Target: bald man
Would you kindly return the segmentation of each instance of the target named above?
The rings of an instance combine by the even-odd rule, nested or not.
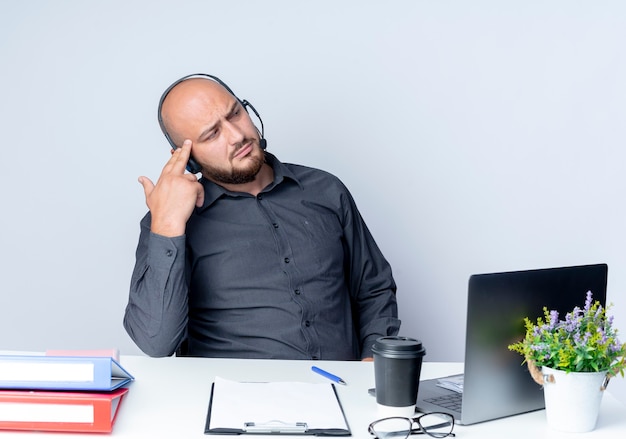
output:
[[[243,104],[222,81],[210,75],[191,75],[174,83],[163,95],[159,111],[164,132],[174,148],[156,183],[144,176],[140,177],[149,211],[142,221],[124,326],[137,345],[149,356],[185,355],[215,357],[346,360],[371,358],[371,346],[378,337],[398,334],[400,323],[397,317],[396,288],[390,268],[366,226],[348,190],[334,175],[308,167],[283,163],[263,149],[264,141]],[[201,179],[186,171],[190,157],[200,169]]]

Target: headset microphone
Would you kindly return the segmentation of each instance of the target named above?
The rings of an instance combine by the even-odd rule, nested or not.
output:
[[[212,75],[201,73],[191,74],[183,77],[173,83],[165,90],[160,99],[158,106],[158,119],[159,125],[168,142],[173,149],[177,149],[179,147],[174,142],[168,133],[162,118],[162,108],[164,100],[173,88],[179,84],[189,79],[198,78],[202,78],[209,79],[217,83],[223,87],[242,105],[245,110],[249,113],[248,108],[250,108],[259,121],[261,127],[260,131],[256,126],[260,136],[259,142],[261,150],[265,150],[267,146],[267,142],[264,136],[264,127],[263,122],[259,114],[252,104],[251,104],[246,100],[239,99],[230,88],[230,87],[217,77]],[[187,170],[191,173],[195,174],[201,172],[202,168],[191,156],[187,165]]]

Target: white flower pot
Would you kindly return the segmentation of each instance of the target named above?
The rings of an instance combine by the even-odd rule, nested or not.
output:
[[[567,372],[543,366],[541,370],[544,377],[544,393],[547,422],[550,427],[565,432],[588,432],[595,428],[599,411],[607,374],[606,372]]]

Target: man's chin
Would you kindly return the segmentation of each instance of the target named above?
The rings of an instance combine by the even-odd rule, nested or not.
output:
[[[238,185],[253,182],[263,166],[264,160],[257,157],[248,157],[240,166],[234,166],[231,172],[226,172],[208,167],[203,167],[202,174],[207,178],[219,184]]]

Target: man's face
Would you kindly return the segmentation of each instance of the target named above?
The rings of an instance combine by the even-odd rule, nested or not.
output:
[[[235,185],[252,182],[264,163],[264,154],[259,144],[259,134],[246,111],[238,100],[217,83],[204,79],[191,79],[180,84],[172,90],[165,100],[162,111],[163,117],[167,127],[176,144],[181,144],[186,139],[192,140],[192,155],[201,167],[203,176],[219,184]]]

